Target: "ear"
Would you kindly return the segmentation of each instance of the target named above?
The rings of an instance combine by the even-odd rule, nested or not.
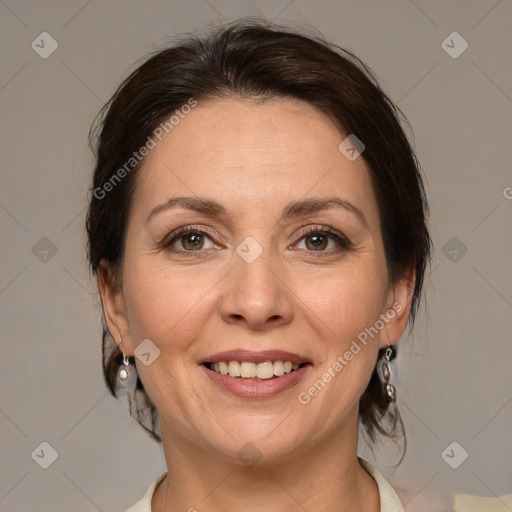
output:
[[[379,348],[385,348],[390,344],[395,345],[404,332],[408,323],[415,283],[415,269],[414,265],[410,265],[406,270],[401,278],[395,283],[391,283],[387,303],[387,309],[384,313],[384,317],[388,320],[385,324],[385,334],[379,337]]]
[[[129,325],[121,283],[118,283],[113,273],[112,267],[106,260],[102,259],[97,270],[97,280],[98,288],[100,293],[103,310],[109,332],[121,350],[124,350],[127,356],[133,356],[133,346],[130,334]]]

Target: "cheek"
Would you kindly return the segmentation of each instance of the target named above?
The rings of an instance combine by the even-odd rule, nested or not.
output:
[[[315,323],[323,333],[322,339],[333,340],[339,349],[356,338],[364,330],[375,324],[383,310],[388,290],[385,271],[383,273],[380,264],[372,262],[366,263],[341,271],[337,275],[329,274],[322,278],[314,280],[302,278],[302,282],[296,282],[295,289],[302,290],[301,297],[304,303],[308,308],[304,308],[306,313],[309,308],[311,312],[309,316],[316,319]]]
[[[148,261],[141,258],[136,261],[127,262],[124,282],[125,300],[130,326],[130,333],[135,347],[147,337],[158,346],[169,352],[176,352],[184,349],[198,327],[198,319],[208,302],[208,293],[216,282],[199,271],[194,273],[186,272],[170,272],[168,267],[162,265],[158,266],[150,265]]]
[[[316,396],[322,396],[314,402],[315,413],[327,420],[338,421],[342,412],[355,408],[368,383],[374,368],[378,350],[379,335],[386,335],[372,330],[383,311],[387,294],[386,272],[382,272],[380,263],[367,264],[354,266],[350,272],[342,272],[337,276],[317,282],[323,292],[315,295],[310,288],[309,297],[304,301],[310,308],[309,318],[311,324],[315,325],[316,334],[320,342],[322,355],[318,370],[311,388],[302,389],[311,400]],[[326,402],[332,405],[326,409],[321,404]]]
[[[350,411],[356,410],[361,396],[366,388],[374,369],[379,346],[378,341],[382,333],[372,330],[383,311],[387,291],[386,280],[378,271],[361,272],[356,274],[345,274],[337,280],[331,279],[322,283],[322,293],[315,296],[312,292],[304,301],[309,307],[309,324],[315,326],[315,333],[320,342],[322,357],[314,377],[307,387],[301,388],[299,398],[301,404],[307,403],[311,409],[311,413],[326,423],[339,422]]]

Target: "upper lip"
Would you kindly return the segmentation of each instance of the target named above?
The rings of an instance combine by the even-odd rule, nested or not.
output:
[[[234,361],[259,363],[269,361],[289,361],[293,364],[302,364],[311,362],[308,359],[300,355],[280,350],[251,351],[249,350],[231,350],[227,351],[221,352],[206,357],[200,361],[200,364],[225,361],[224,362]]]

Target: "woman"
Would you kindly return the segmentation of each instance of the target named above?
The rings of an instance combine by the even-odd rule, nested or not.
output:
[[[418,164],[393,106],[364,65],[351,54],[329,44],[261,21],[243,20],[201,37],[190,37],[152,56],[127,78],[104,109],[96,145],[97,160],[87,223],[90,265],[97,276],[106,324],[103,340],[105,378],[112,394],[129,393],[132,414],[163,445],[168,471],[150,486],[146,494],[130,511],[227,510],[390,511],[403,510],[397,495],[376,469],[357,455],[359,424],[373,443],[377,434],[399,437],[402,429],[392,374],[395,345],[417,309],[430,248],[426,219],[427,205]]]

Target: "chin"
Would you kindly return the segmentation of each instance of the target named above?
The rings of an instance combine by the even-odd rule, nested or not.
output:
[[[253,425],[252,428],[247,428],[247,422],[241,423],[236,428],[231,424],[230,435],[223,432],[224,436],[215,439],[211,437],[211,433],[204,441],[217,453],[219,458],[227,462],[245,466],[272,466],[288,462],[296,457],[299,452],[304,450],[304,444],[309,436],[293,432],[289,429],[281,430],[277,427],[278,423],[274,421],[272,429],[268,429],[268,422],[263,422],[263,425]]]

